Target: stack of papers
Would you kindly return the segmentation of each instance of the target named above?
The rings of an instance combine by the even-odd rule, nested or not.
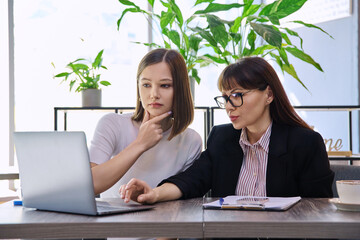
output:
[[[288,209],[300,201],[301,197],[267,197],[245,196],[227,196],[227,197],[208,203],[203,204],[203,208],[210,209],[237,209],[242,210],[240,209],[251,210],[265,210],[280,211],[284,211]]]

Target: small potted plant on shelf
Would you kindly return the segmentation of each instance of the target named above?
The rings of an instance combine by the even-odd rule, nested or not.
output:
[[[106,86],[111,85],[110,82],[104,80],[100,80],[101,75],[100,72],[101,69],[108,69],[102,65],[103,58],[102,57],[104,50],[101,50],[97,55],[94,61],[89,60],[82,58],[77,59],[69,63],[66,67],[72,71],[67,72],[63,72],[58,74],[53,77],[56,78],[63,78],[62,82],[69,81],[70,91],[76,86],[75,92],[82,92],[82,107],[101,107],[101,92],[100,85]]]

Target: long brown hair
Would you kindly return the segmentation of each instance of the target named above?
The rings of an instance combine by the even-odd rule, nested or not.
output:
[[[227,90],[240,86],[246,89],[257,89],[264,91],[268,85],[273,93],[274,98],[270,105],[270,115],[274,122],[295,126],[299,126],[310,129],[311,128],[296,112],[292,106],[278,77],[275,71],[267,61],[260,57],[244,57],[237,62],[226,67],[221,74],[218,81],[218,87],[220,91]]]
[[[156,49],[149,52],[143,57],[139,64],[137,72],[137,99],[136,108],[132,119],[135,121],[142,121],[144,116],[144,109],[140,100],[139,87],[139,79],[141,74],[146,67],[162,62],[164,62],[169,66],[173,81],[174,95],[172,105],[172,116],[174,119],[171,133],[168,139],[169,140],[184,131],[191,123],[194,117],[194,109],[193,102],[190,90],[189,79],[186,64],[181,54],[174,50],[165,49]]]

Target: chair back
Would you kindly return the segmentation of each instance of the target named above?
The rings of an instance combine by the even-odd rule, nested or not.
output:
[[[332,185],[333,195],[334,198],[338,198],[338,195],[336,187],[336,181],[339,180],[359,180],[360,178],[360,166],[351,165],[347,165],[331,164],[330,167],[331,169],[335,174],[334,180]]]

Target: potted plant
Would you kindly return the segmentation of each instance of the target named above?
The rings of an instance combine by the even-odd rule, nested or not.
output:
[[[242,57],[249,56],[257,56],[266,57],[274,60],[279,66],[283,73],[286,72],[296,79],[306,90],[307,88],[300,79],[297,74],[295,68],[290,62],[288,58],[289,53],[293,56],[310,64],[320,71],[323,71],[320,65],[308,54],[303,49],[303,40],[297,32],[287,27],[279,21],[299,10],[308,0],[277,0],[270,4],[254,4],[254,0],[244,0],[242,4],[237,3],[223,4],[217,3],[213,0],[197,0],[192,7],[199,7],[199,4],[208,4],[203,10],[198,10],[186,20],[183,20],[181,11],[175,3],[175,0],[159,1],[166,10],[158,14],[144,10],[139,7],[129,0],[119,0],[120,3],[129,7],[123,11],[118,21],[118,28],[126,13],[130,12],[137,13],[141,13],[148,17],[149,21],[153,21],[163,38],[163,45],[159,45],[154,43],[142,43],[149,46],[172,48],[175,46],[184,57],[187,63],[190,76],[194,76],[198,84],[201,80],[197,75],[197,67],[207,66],[209,63],[220,64],[229,64]],[[242,9],[242,13],[233,20],[223,20],[214,14],[220,12],[228,11],[234,8]],[[205,18],[207,25],[206,27],[189,27],[191,21],[193,25],[195,18]],[[308,24],[301,21],[292,21],[292,22],[308,28],[314,28],[320,30],[332,38],[329,34],[319,27],[312,24]],[[199,56],[197,51],[205,46],[211,48],[214,52]],[[148,2],[153,8],[155,0],[148,0]],[[299,44],[295,44],[291,38],[295,38]]]
[[[190,79],[190,85],[192,88],[192,93],[194,98],[194,82],[200,83],[201,80],[198,74],[198,68],[208,65],[210,62],[208,58],[203,56],[198,55],[198,51],[205,45],[201,44],[202,38],[195,32],[190,30],[189,25],[194,18],[194,16],[189,17],[188,19],[184,19],[181,11],[175,2],[175,0],[169,0],[159,1],[165,10],[157,14],[154,10],[154,0],[148,0],[148,2],[154,11],[149,11],[142,9],[134,3],[128,0],[119,0],[120,3],[128,7],[123,11],[117,22],[118,27],[118,31],[125,15],[130,12],[133,13],[142,13],[149,21],[153,23],[151,26],[161,37],[161,43],[144,43],[136,42],[136,43],[145,45],[151,47],[173,49],[178,50],[183,57],[186,63]]]
[[[294,67],[289,61],[288,54],[289,54],[310,64],[320,71],[323,71],[320,65],[309,55],[303,50],[303,40],[297,32],[285,26],[279,21],[299,10],[307,0],[277,0],[270,4],[253,4],[253,0],[244,0],[244,4],[241,5],[242,10],[242,14],[231,21],[221,19],[213,13],[218,12],[227,11],[233,8],[239,8],[239,4],[222,4],[214,3],[214,0],[196,0],[195,6],[206,1],[208,4],[205,9],[194,12],[197,17],[205,18],[208,26],[204,28],[197,27],[190,29],[200,35],[213,50],[213,54],[206,54],[207,57],[220,64],[229,64],[242,57],[255,55],[272,59],[278,64],[283,73],[286,72],[298,81],[304,88],[308,90],[304,84],[299,78]],[[305,23],[301,21],[292,21],[292,22],[308,28],[315,28],[332,37],[322,29],[314,25]],[[299,44],[295,44],[291,37],[295,38]]]
[[[82,58],[77,59],[69,63],[66,67],[72,71],[67,72],[63,72],[58,74],[53,77],[56,78],[63,78],[62,82],[65,82],[69,80],[70,92],[76,86],[75,92],[82,92],[82,107],[101,107],[101,92],[100,85],[106,86],[111,85],[108,81],[100,80],[100,69],[107,69],[102,63],[103,59],[102,56],[104,50],[101,50],[93,61]]]

